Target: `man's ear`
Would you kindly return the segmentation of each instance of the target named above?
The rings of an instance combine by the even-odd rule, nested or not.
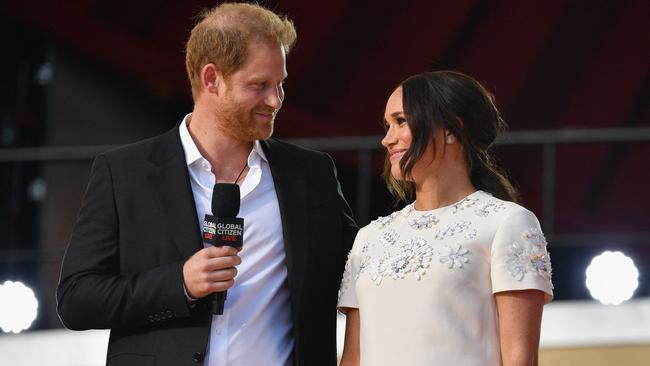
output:
[[[201,79],[203,90],[209,93],[213,93],[218,94],[220,85],[223,81],[222,75],[214,64],[208,62],[201,70]]]

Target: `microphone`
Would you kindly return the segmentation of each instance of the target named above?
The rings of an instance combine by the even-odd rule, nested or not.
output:
[[[238,184],[222,183],[218,183],[214,186],[212,198],[212,215],[206,214],[204,219],[203,232],[203,241],[214,246],[222,246],[226,245],[238,248],[242,247],[243,243],[244,219],[236,217],[240,209],[240,190]],[[212,314],[223,315],[224,305],[227,295],[227,290],[213,295],[212,310]]]

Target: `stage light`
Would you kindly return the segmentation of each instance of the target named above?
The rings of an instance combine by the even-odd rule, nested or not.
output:
[[[604,304],[618,305],[632,297],[638,285],[639,272],[631,259],[619,251],[606,251],[601,254],[593,258],[590,264],[586,270],[586,285],[589,290],[592,297]]]
[[[32,290],[21,282],[5,281],[0,287],[0,328],[6,333],[12,332],[18,333],[29,328],[35,319],[37,314],[38,302]]]

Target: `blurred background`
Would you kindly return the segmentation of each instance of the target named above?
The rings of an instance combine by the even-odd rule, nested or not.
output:
[[[276,12],[290,16],[298,31],[298,43],[289,56],[285,103],[277,119],[275,136],[333,154],[344,192],[361,225],[393,211],[393,201],[379,178],[383,160],[380,140],[384,104],[394,87],[407,76],[429,70],[455,69],[475,77],[496,94],[498,105],[511,130],[497,142],[496,155],[521,192],[523,204],[537,214],[546,233],[553,264],[556,301],[546,308],[542,338],[542,364],[607,364],[608,357],[623,357],[630,366],[650,359],[650,12],[649,0],[574,1],[566,0],[537,1],[475,0],[443,1],[287,0],[259,2]],[[1,0],[0,9],[0,326],[18,318],[12,306],[28,309],[39,303],[22,326],[2,326],[0,352],[19,352],[26,365],[25,347],[54,343],[49,334],[71,337],[67,347],[92,342],[105,354],[105,333],[86,332],[99,340],[80,340],[83,333],[64,332],[55,311],[55,291],[62,257],[81,202],[93,157],[106,149],[150,137],[174,127],[192,108],[190,87],[185,74],[184,45],[199,10],[216,5],[216,1]],[[13,293],[27,293],[26,305],[16,305]],[[54,357],[49,364],[92,364],[84,361],[59,361]],[[588,289],[586,271],[592,263],[592,286]],[[30,290],[4,281],[19,281]],[[605,251],[622,253],[598,257]]]

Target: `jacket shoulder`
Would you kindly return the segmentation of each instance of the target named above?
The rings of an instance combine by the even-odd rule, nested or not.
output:
[[[174,128],[162,134],[112,149],[99,154],[111,162],[129,165],[134,164],[140,164],[148,161],[151,162],[168,160],[183,150],[182,149],[178,128]]]
[[[281,158],[288,158],[294,161],[315,162],[313,161],[327,162],[331,162],[332,160],[329,154],[319,151],[300,146],[295,144],[273,138],[263,141],[263,146],[266,145],[265,152],[271,155],[276,155]]]

